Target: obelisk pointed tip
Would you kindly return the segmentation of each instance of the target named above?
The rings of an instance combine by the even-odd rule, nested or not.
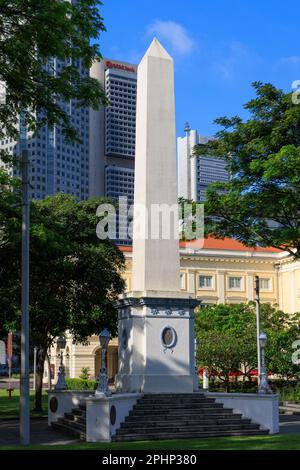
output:
[[[153,57],[168,60],[173,60],[172,58],[166,50],[161,44],[156,37],[154,37],[144,57],[144,58],[149,57]]]

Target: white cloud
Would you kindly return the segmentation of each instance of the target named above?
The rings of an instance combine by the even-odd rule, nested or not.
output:
[[[183,26],[178,23],[171,21],[156,20],[149,26],[147,32],[152,35],[158,36],[158,38],[167,41],[172,47],[174,52],[181,55],[186,55],[192,52],[195,46],[194,40],[190,37],[188,32]]]
[[[289,57],[284,57],[280,59],[280,63],[283,64],[295,65],[299,65],[300,63],[300,56],[291,56]]]
[[[248,48],[248,47],[239,41],[232,41],[231,43],[222,48],[222,52],[218,50],[218,59],[213,61],[213,68],[226,80],[230,80],[234,78],[239,70],[241,66],[249,65],[249,66],[260,61],[261,60],[259,56]]]

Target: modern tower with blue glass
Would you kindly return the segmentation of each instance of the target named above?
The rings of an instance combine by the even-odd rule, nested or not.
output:
[[[22,143],[22,148],[26,145],[28,152],[30,164],[30,197],[36,199],[42,199],[49,195],[61,192],[72,195],[78,200],[82,200],[88,198],[89,194],[89,108],[83,107],[78,108],[73,101],[59,103],[67,113],[73,126],[77,131],[80,138],[80,142],[68,142],[63,134],[61,125],[55,125],[54,127],[44,126],[34,135],[29,132],[27,135],[26,144]],[[21,137],[19,143],[5,137],[0,142],[0,148],[12,155],[19,155],[21,148]],[[54,58],[48,63],[49,73],[59,74],[63,69],[66,64],[62,61]],[[83,78],[89,75],[89,71],[78,62],[78,67]],[[16,167],[10,170],[14,176],[19,176],[19,169]]]

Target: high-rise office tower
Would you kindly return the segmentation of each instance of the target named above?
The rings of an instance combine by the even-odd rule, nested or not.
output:
[[[196,130],[192,130],[187,122],[185,128],[185,137],[179,137],[177,140],[178,164],[178,192],[180,197],[200,202],[204,202],[206,195],[206,191],[209,185],[214,182],[226,182],[230,179],[226,166],[226,162],[219,158],[208,156],[193,156],[193,150],[195,146],[207,143],[210,138],[200,136]]]
[[[78,108],[74,102],[60,102],[61,107],[68,113],[72,124],[77,131],[82,142],[68,142],[65,138],[63,134],[61,125],[55,125],[52,129],[48,126],[43,126],[34,136],[31,132],[27,134],[26,145],[29,154],[30,164],[30,188],[31,197],[37,199],[42,199],[48,195],[54,194],[58,192],[62,192],[73,195],[79,200],[86,199],[89,195],[89,109],[84,107]],[[18,155],[20,151],[20,142],[16,142],[4,137],[0,142],[0,148],[6,150],[8,153]],[[63,70],[65,63],[55,58],[48,62],[49,71],[54,74],[58,74]],[[89,70],[85,69],[79,61],[77,65],[80,71],[82,77],[88,76]],[[19,168],[12,168],[11,173],[17,177],[19,174]]]
[[[90,110],[90,196],[98,196],[103,195],[110,197],[127,196],[129,203],[133,202],[134,169],[135,147],[136,113],[137,77],[137,66],[124,62],[104,58],[101,63],[95,63],[91,70],[91,76],[98,79],[103,86],[109,101],[109,106],[96,111]]]
[[[98,79],[104,88],[109,102],[109,106],[101,108],[97,111],[90,110],[90,196],[104,196],[116,199],[123,197],[127,198],[128,210],[133,203],[134,194],[135,135],[136,131],[136,108],[137,86],[137,66],[129,63],[109,59],[105,59],[101,62],[94,64],[91,70],[91,76]],[[127,228],[127,217],[120,217],[117,226],[118,234],[116,242],[120,244],[128,244],[129,238],[123,236]]]

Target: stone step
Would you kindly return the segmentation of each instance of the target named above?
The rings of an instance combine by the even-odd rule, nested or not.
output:
[[[72,409],[71,413],[78,416],[86,417],[86,410],[84,410],[76,408],[77,409]]]
[[[57,422],[55,422],[51,424],[51,426],[52,428],[60,432],[64,433],[68,435],[79,439],[85,441],[86,439],[86,434],[82,432],[79,430],[73,428],[73,427]]]
[[[300,409],[290,406],[280,406],[279,408],[279,412],[282,414],[293,415],[300,415]]]
[[[130,411],[130,416],[134,415],[139,417],[144,416],[158,416],[156,417],[165,416],[199,416],[211,414],[219,414],[217,413],[231,414],[232,410],[220,408],[203,409],[199,410],[191,409],[188,410],[178,409],[161,410],[157,409],[152,411],[150,410],[141,410],[138,408]]]
[[[140,398],[137,402],[138,404],[142,403],[151,404],[155,404],[159,403],[163,404],[165,403],[169,404],[171,402],[175,404],[198,403],[213,403],[216,401],[212,398],[201,397],[191,398],[179,398],[177,399],[173,398],[174,399],[163,398],[157,399],[153,398],[149,398],[149,399],[142,397],[144,398]]]
[[[192,393],[146,393],[142,398],[146,400],[147,399],[155,399],[156,401],[165,398],[169,399],[180,398],[185,398],[183,399],[190,398],[197,398],[199,397],[206,398],[206,394],[204,393],[198,392],[194,392]]]
[[[146,434],[142,436],[140,434],[136,433],[121,435],[117,435],[113,436],[112,440],[117,442],[126,441],[166,440],[189,439],[215,437],[238,436],[250,436],[267,435],[270,433],[267,431],[258,429],[230,431],[218,431],[217,429],[213,431],[197,432],[180,432],[164,434],[165,433],[152,433]]]
[[[182,416],[140,416],[130,415],[126,417],[124,423],[128,423],[137,424],[142,422],[147,423],[154,421],[162,424],[183,422],[184,423],[192,423],[195,421],[201,421],[209,419],[215,421],[220,421],[228,419],[232,419],[238,421],[242,418],[242,414],[233,414],[229,413],[219,414],[210,414]]]
[[[219,424],[203,425],[198,423],[194,425],[189,425],[181,426],[180,424],[166,427],[164,428],[160,427],[160,428],[150,426],[138,429],[123,428],[117,430],[117,435],[123,435],[131,433],[137,433],[141,435],[147,434],[146,435],[154,433],[164,434],[168,435],[177,432],[187,432],[192,433],[196,432],[217,431],[226,431],[249,430],[260,429],[258,424],[244,424],[240,423],[234,424]]]
[[[68,418],[58,418],[58,420],[57,422],[59,423],[83,432],[86,432],[86,424],[80,423],[76,421],[67,419]]]
[[[157,403],[150,405],[146,403],[138,403],[134,405],[133,409],[146,410],[163,410],[161,411],[173,409],[174,410],[196,410],[204,408],[210,409],[223,408],[223,404],[221,403],[194,403],[196,404],[188,403],[174,403],[171,402],[167,403]]]
[[[130,412],[130,414],[125,418],[125,422],[129,421],[133,422],[148,421],[156,420],[157,421],[177,421],[180,419],[191,421],[195,420],[211,418],[216,419],[220,419],[233,416],[233,414],[224,409],[219,412],[203,413],[191,414],[193,413],[187,414],[179,414],[181,413],[173,414],[158,414],[160,413],[154,414],[138,414]],[[240,418],[243,416],[240,414],[235,415]]]
[[[120,429],[126,428],[127,429],[138,429],[147,427],[160,428],[167,428],[171,426],[173,422],[167,421],[142,421],[136,422],[132,421],[124,421],[121,425]],[[201,425],[216,425],[214,426],[221,425],[233,425],[238,423],[247,425],[252,423],[250,419],[241,419],[240,417],[236,418],[233,414],[230,418],[208,419],[197,420],[197,424]],[[181,420],[180,422],[176,421],[174,422],[174,426],[190,426],[192,427],[196,425],[192,421],[188,420]]]
[[[280,403],[280,406],[286,407],[290,407],[294,408],[299,409],[300,412],[300,403],[291,402],[285,401],[284,401]]]
[[[163,403],[161,404],[170,403],[176,403],[180,404],[191,403],[211,403],[215,402],[215,399],[210,397],[200,397],[190,398],[186,397],[172,398],[159,397],[155,398],[148,398],[142,397],[138,399],[137,403],[143,403],[152,404]]]
[[[64,417],[69,420],[78,422],[84,424],[86,423],[86,417],[85,417],[78,415],[70,413],[65,413]]]

